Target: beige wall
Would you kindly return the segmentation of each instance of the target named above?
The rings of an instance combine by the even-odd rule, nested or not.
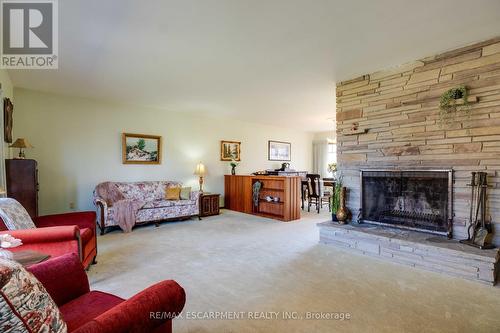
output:
[[[500,246],[500,37],[390,69],[370,74],[337,84],[337,146],[339,168],[344,176],[344,182],[350,191],[348,204],[355,217],[358,213],[360,202],[360,187],[359,170],[371,168],[444,169],[452,168],[454,172],[454,192],[453,201],[454,209],[453,230],[455,238],[466,238],[466,226],[469,222],[470,189],[467,185],[470,181],[472,171],[487,172],[489,181],[487,216],[495,225],[495,243]],[[441,124],[439,113],[439,100],[444,91],[463,84],[468,88],[470,97],[477,98],[477,102],[470,105],[470,114],[463,110],[455,112],[449,123]],[[353,135],[349,132],[354,122],[359,123],[360,129],[367,129],[367,133]]]
[[[280,167],[280,162],[267,162],[267,141],[271,139],[292,142],[292,167],[303,170],[310,170],[312,134],[300,131],[232,120],[228,118],[220,119],[182,114],[156,109],[110,104],[77,98],[54,95],[16,88],[16,133],[29,139],[35,148],[27,152],[27,157],[36,159],[39,163],[40,187],[40,214],[68,211],[70,203],[74,202],[77,210],[92,209],[91,196],[95,184],[106,180],[121,181],[156,180],[179,180],[198,189],[198,179],[193,174],[196,164],[201,160],[207,167],[208,172],[204,190],[223,194],[223,175],[231,170],[227,163],[220,161],[220,140],[242,141],[242,160],[237,173],[249,173],[263,169]],[[163,139],[163,163],[158,166],[123,165],[121,161],[121,132],[126,132],[161,135]]]
[[[2,69],[0,71],[0,82],[4,97],[7,97],[12,99],[13,95],[13,86],[11,82],[10,78],[6,70]]]

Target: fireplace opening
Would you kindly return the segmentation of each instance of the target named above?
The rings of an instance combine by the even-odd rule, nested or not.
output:
[[[400,228],[445,235],[451,238],[452,224],[452,170],[434,170],[430,171],[420,170],[409,171],[393,170],[362,170],[361,175],[361,205],[360,218],[362,222],[387,225]]]

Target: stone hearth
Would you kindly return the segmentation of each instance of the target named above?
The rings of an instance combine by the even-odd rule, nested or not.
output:
[[[498,249],[488,250],[481,250],[462,244],[455,240],[451,240],[441,237],[418,232],[364,224],[341,225],[331,222],[318,223],[320,231],[320,243],[331,245],[360,254],[376,257],[380,259],[423,269],[447,274],[492,285],[496,283],[498,272],[500,254]]]

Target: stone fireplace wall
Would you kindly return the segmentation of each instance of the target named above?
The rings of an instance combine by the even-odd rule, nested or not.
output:
[[[360,203],[360,169],[381,168],[404,168],[408,169],[431,168],[453,168],[455,177],[453,198],[454,216],[454,238],[460,239],[466,237],[465,223],[469,220],[470,189],[469,184],[471,171],[488,171],[488,182],[492,187],[489,191],[488,215],[495,224],[495,243],[500,246],[500,37],[427,58],[394,68],[365,75],[337,83],[337,149],[338,167],[349,190],[347,204],[353,214],[353,219],[357,219]],[[469,89],[469,97],[478,101],[470,104],[469,111],[456,111],[449,123],[441,124],[439,113],[439,98],[444,91],[463,84]],[[353,123],[357,124],[357,130],[353,130]]]

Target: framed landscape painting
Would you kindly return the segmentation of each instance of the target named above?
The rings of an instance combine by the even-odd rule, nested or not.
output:
[[[223,161],[233,161],[231,160],[240,161],[241,159],[240,155],[241,153],[241,142],[231,141],[221,141],[221,156],[220,160]]]
[[[291,161],[291,143],[287,142],[273,141],[269,140],[268,143],[268,160],[273,161]]]
[[[161,164],[161,136],[139,134],[123,133],[122,136],[122,152],[123,164]]]

